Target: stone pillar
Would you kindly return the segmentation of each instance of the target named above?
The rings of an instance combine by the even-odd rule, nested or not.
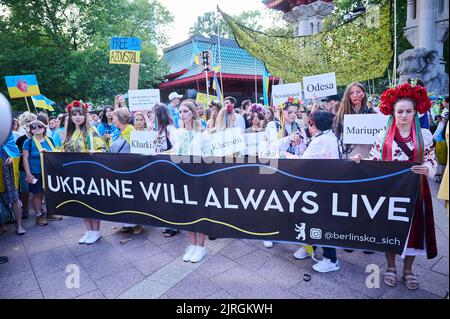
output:
[[[439,0],[417,0],[417,13],[419,13],[418,22],[419,26],[418,31],[418,48],[424,48],[430,50],[434,50],[436,46],[435,33],[436,35],[436,29],[435,25],[436,21],[436,5]]]
[[[334,8],[333,4],[325,2],[319,0],[311,3],[307,5],[302,5],[294,7],[292,11],[288,12],[283,15],[283,19],[288,22],[292,25],[295,31],[294,36],[305,36],[312,35],[316,33],[320,32],[321,27],[318,27],[318,21],[322,26],[324,18],[331,13]],[[311,23],[313,23],[313,28],[311,28]]]

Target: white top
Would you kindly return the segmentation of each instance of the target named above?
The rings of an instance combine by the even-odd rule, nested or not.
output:
[[[233,114],[235,115],[234,127],[238,127],[241,128],[242,133],[244,133],[246,128],[244,117],[240,114],[238,113]]]
[[[327,130],[318,134],[312,138],[310,143],[306,150],[303,154],[302,159],[339,159],[339,155],[338,142],[337,138],[331,130]]]

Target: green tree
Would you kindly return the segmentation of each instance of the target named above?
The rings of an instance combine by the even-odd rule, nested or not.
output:
[[[281,13],[274,10],[264,9],[259,11],[257,10],[244,11],[238,15],[232,17],[241,24],[252,29],[274,35],[288,35],[292,34],[292,31],[288,25],[281,18]],[[234,37],[232,32],[223,18],[222,15],[212,11],[198,17],[196,23],[190,28],[189,35],[200,35],[205,37],[216,36],[218,35],[219,27],[220,24],[220,36],[226,38],[233,39]]]
[[[167,38],[162,28],[173,21],[173,17],[159,1],[155,0],[23,0],[0,0],[0,40],[3,45],[0,51],[0,76],[33,73],[37,76],[42,93],[63,106],[73,97],[98,103],[112,103],[114,94],[127,92],[129,77],[129,65],[112,65],[108,63],[109,43],[111,36],[130,36],[142,38],[140,74],[140,88],[155,87],[162,79],[167,67],[160,63],[156,48],[167,44]],[[22,99],[12,101],[15,107],[24,109],[25,105]],[[0,91],[6,95],[6,85],[0,85]]]

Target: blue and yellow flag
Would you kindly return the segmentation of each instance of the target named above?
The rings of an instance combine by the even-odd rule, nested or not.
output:
[[[217,77],[217,73],[215,71],[214,73],[213,86],[212,86],[215,91],[217,96],[220,101],[222,100],[222,95],[219,82]]]
[[[193,47],[193,55],[194,61],[196,65],[199,65],[200,63],[199,59],[200,51],[197,46],[196,42],[192,41]]]
[[[52,101],[41,94],[41,95],[31,97],[33,103],[36,108],[40,108],[45,109],[50,111],[54,111],[52,104],[54,104],[56,103]]]
[[[268,92],[269,88],[269,75],[267,70],[264,66],[263,83],[263,90],[264,104],[265,106],[269,106]]]
[[[33,96],[40,95],[40,92],[37,80],[35,75],[19,75],[17,76],[5,76],[6,83],[10,97],[11,98],[19,98]]]

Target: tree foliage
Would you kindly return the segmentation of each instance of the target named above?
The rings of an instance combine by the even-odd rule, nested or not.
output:
[[[244,11],[238,15],[233,16],[233,19],[243,25],[255,30],[264,32],[271,35],[289,35],[293,33],[289,25],[281,19],[282,13],[274,10],[264,9],[259,11],[257,10]],[[220,36],[226,38],[233,39],[234,37],[233,33],[230,28],[221,15],[214,11],[210,11],[198,17],[196,22],[190,29],[190,35],[200,35],[205,37],[218,36],[220,31]]]
[[[139,88],[147,88],[155,86],[159,83],[166,71],[166,66],[159,62],[157,47],[167,45],[167,37],[162,28],[173,21],[173,17],[163,5],[156,0],[0,0],[0,41],[3,45],[0,51],[0,73],[1,81],[5,75],[36,74],[42,94],[62,105],[75,98],[96,103],[112,103],[114,94],[127,92],[129,80],[129,66],[109,64],[109,41],[112,36],[130,36],[142,38],[142,43]],[[21,99],[12,101],[16,107],[24,108],[24,101]],[[0,85],[1,92],[7,96],[6,85]]]

